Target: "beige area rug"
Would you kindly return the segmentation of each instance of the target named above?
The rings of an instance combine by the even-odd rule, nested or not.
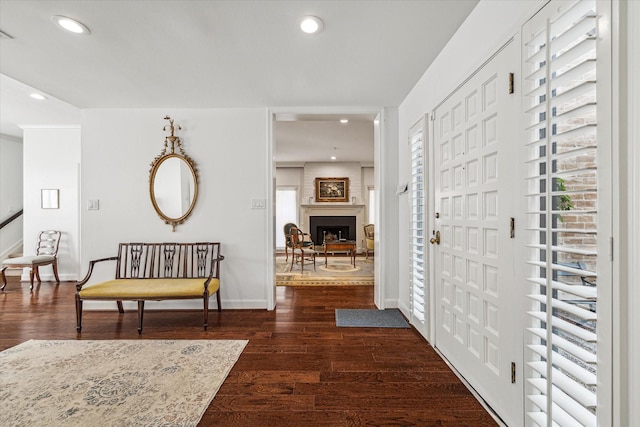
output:
[[[329,257],[326,267],[324,256],[316,256],[316,270],[314,271],[312,262],[306,260],[305,265],[304,273],[301,273],[300,264],[295,264],[292,271],[288,271],[291,265],[291,257],[286,262],[284,256],[276,258],[276,286],[337,286],[360,285],[374,285],[374,261],[372,257],[368,259],[357,257],[355,268],[351,263],[351,259],[347,257]]]
[[[0,426],[196,426],[226,377],[248,342],[244,340],[147,340],[43,341],[31,340],[0,353]]]

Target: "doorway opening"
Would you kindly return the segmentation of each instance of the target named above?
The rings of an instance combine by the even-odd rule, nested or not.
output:
[[[357,277],[359,283],[375,284],[375,252],[367,254],[367,245],[364,228],[376,216],[376,180],[375,155],[378,112],[353,114],[285,113],[274,113],[272,122],[273,178],[275,199],[275,246],[274,253],[276,286],[287,286],[282,278],[286,276],[288,282],[297,275],[302,277],[301,266],[291,256],[291,244],[284,231],[284,224],[293,223],[307,235],[316,259],[316,270],[307,260],[304,267],[303,278],[330,285],[341,272],[345,279],[342,283],[348,284],[350,277]],[[316,178],[339,178],[347,183],[340,201],[327,201],[317,195]],[[351,249],[330,252],[324,250],[326,239],[352,242],[345,247],[355,247],[356,256],[355,266],[350,263]],[[295,196],[289,198],[286,206],[281,203],[286,192]]]

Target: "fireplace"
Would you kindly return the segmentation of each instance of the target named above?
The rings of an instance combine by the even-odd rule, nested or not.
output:
[[[325,235],[329,240],[332,237],[336,239],[340,238],[350,240],[356,240],[356,216],[310,216],[310,234],[315,244],[319,245],[323,244],[323,239]]]

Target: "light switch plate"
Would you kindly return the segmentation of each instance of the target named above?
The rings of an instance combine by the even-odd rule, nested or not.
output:
[[[266,205],[266,200],[264,199],[251,199],[251,208],[254,209],[265,209]]]
[[[88,207],[87,205],[88,210],[99,210],[99,200],[88,200]]]

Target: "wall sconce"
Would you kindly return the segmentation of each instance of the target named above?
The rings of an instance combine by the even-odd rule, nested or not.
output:
[[[59,189],[41,189],[41,209],[59,209]]]

